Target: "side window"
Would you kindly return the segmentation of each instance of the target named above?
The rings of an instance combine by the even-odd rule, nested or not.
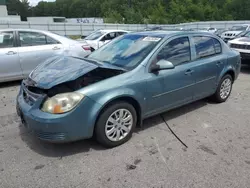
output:
[[[13,32],[0,32],[0,48],[9,48],[14,46],[14,36]]]
[[[118,31],[117,36],[120,36],[126,34],[126,32],[119,32]]]
[[[212,39],[214,40],[214,45],[216,54],[220,54],[222,51],[221,43],[216,39]]]
[[[111,40],[115,38],[116,37],[116,33],[114,31],[113,33],[109,33],[104,36],[101,40],[102,41]]]
[[[215,54],[216,54],[214,46],[214,43],[213,38],[209,37],[206,37],[200,36],[198,37],[193,37],[194,39],[196,54],[198,59],[214,55]]]
[[[110,39],[111,40],[115,38],[116,38],[116,33],[114,31],[113,33],[109,33]]]
[[[46,36],[44,34],[33,32],[21,32],[23,31],[19,32],[20,44],[22,47],[27,46],[33,46],[46,45]]]
[[[58,44],[60,43],[56,40],[48,36],[46,36],[46,40],[47,44]]]
[[[175,66],[179,65],[183,63],[189,62],[191,60],[190,43],[188,37],[182,37],[180,38],[174,39],[171,41],[165,46],[162,49],[157,56],[157,62],[162,59],[169,61],[175,65]]]

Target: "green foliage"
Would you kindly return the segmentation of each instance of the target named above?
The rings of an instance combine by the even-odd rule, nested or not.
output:
[[[68,18],[87,17],[103,17],[106,23],[126,23],[139,24],[137,23],[146,24],[171,24],[195,21],[224,20],[250,20],[250,0],[57,0],[54,2],[39,2],[37,6],[30,8],[28,0],[7,0],[8,13],[21,15],[22,20],[25,20],[27,16],[63,16]]]
[[[13,15],[17,15],[17,14],[21,16],[21,20],[24,21],[28,20],[27,19],[27,15],[28,17],[31,13],[31,6],[30,8],[28,0],[20,0],[22,1],[16,0],[7,0],[7,3],[6,3],[9,14]]]

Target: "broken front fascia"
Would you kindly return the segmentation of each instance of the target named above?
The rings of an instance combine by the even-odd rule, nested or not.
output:
[[[27,88],[30,91],[37,94],[46,94],[49,98],[57,94],[62,93],[75,91],[87,86],[111,77],[124,73],[124,70],[108,65],[103,65],[95,63],[91,63],[82,59],[70,57],[58,57],[50,60],[42,64],[35,69],[25,81],[24,79],[24,84]]]

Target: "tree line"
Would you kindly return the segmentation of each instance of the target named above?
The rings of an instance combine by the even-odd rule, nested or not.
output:
[[[60,16],[70,18],[97,17],[102,17],[108,23],[117,23],[140,24],[172,24],[196,21],[206,21],[229,20],[250,20],[250,0],[57,0],[53,2],[40,1],[35,7],[30,6],[28,0],[7,0],[7,9],[10,14],[19,14],[24,22],[28,16]]]

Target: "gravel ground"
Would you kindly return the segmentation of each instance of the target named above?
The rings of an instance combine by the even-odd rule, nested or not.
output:
[[[249,109],[250,99],[250,67],[243,67],[241,74],[234,85],[232,95],[226,103],[220,104],[214,104],[207,100],[202,100],[172,111],[163,114],[164,118],[175,133],[188,147],[187,148],[172,134],[159,116],[145,120],[143,129],[137,129],[130,141],[122,146],[112,149],[105,149],[91,140],[59,145],[44,143],[36,139],[23,128],[15,111],[15,99],[19,86],[19,82],[3,84],[0,85],[0,188],[66,188],[70,187],[75,188],[120,187],[165,188],[178,187],[183,188],[187,187],[194,188],[223,188],[227,187],[238,188],[250,187],[250,113]]]

